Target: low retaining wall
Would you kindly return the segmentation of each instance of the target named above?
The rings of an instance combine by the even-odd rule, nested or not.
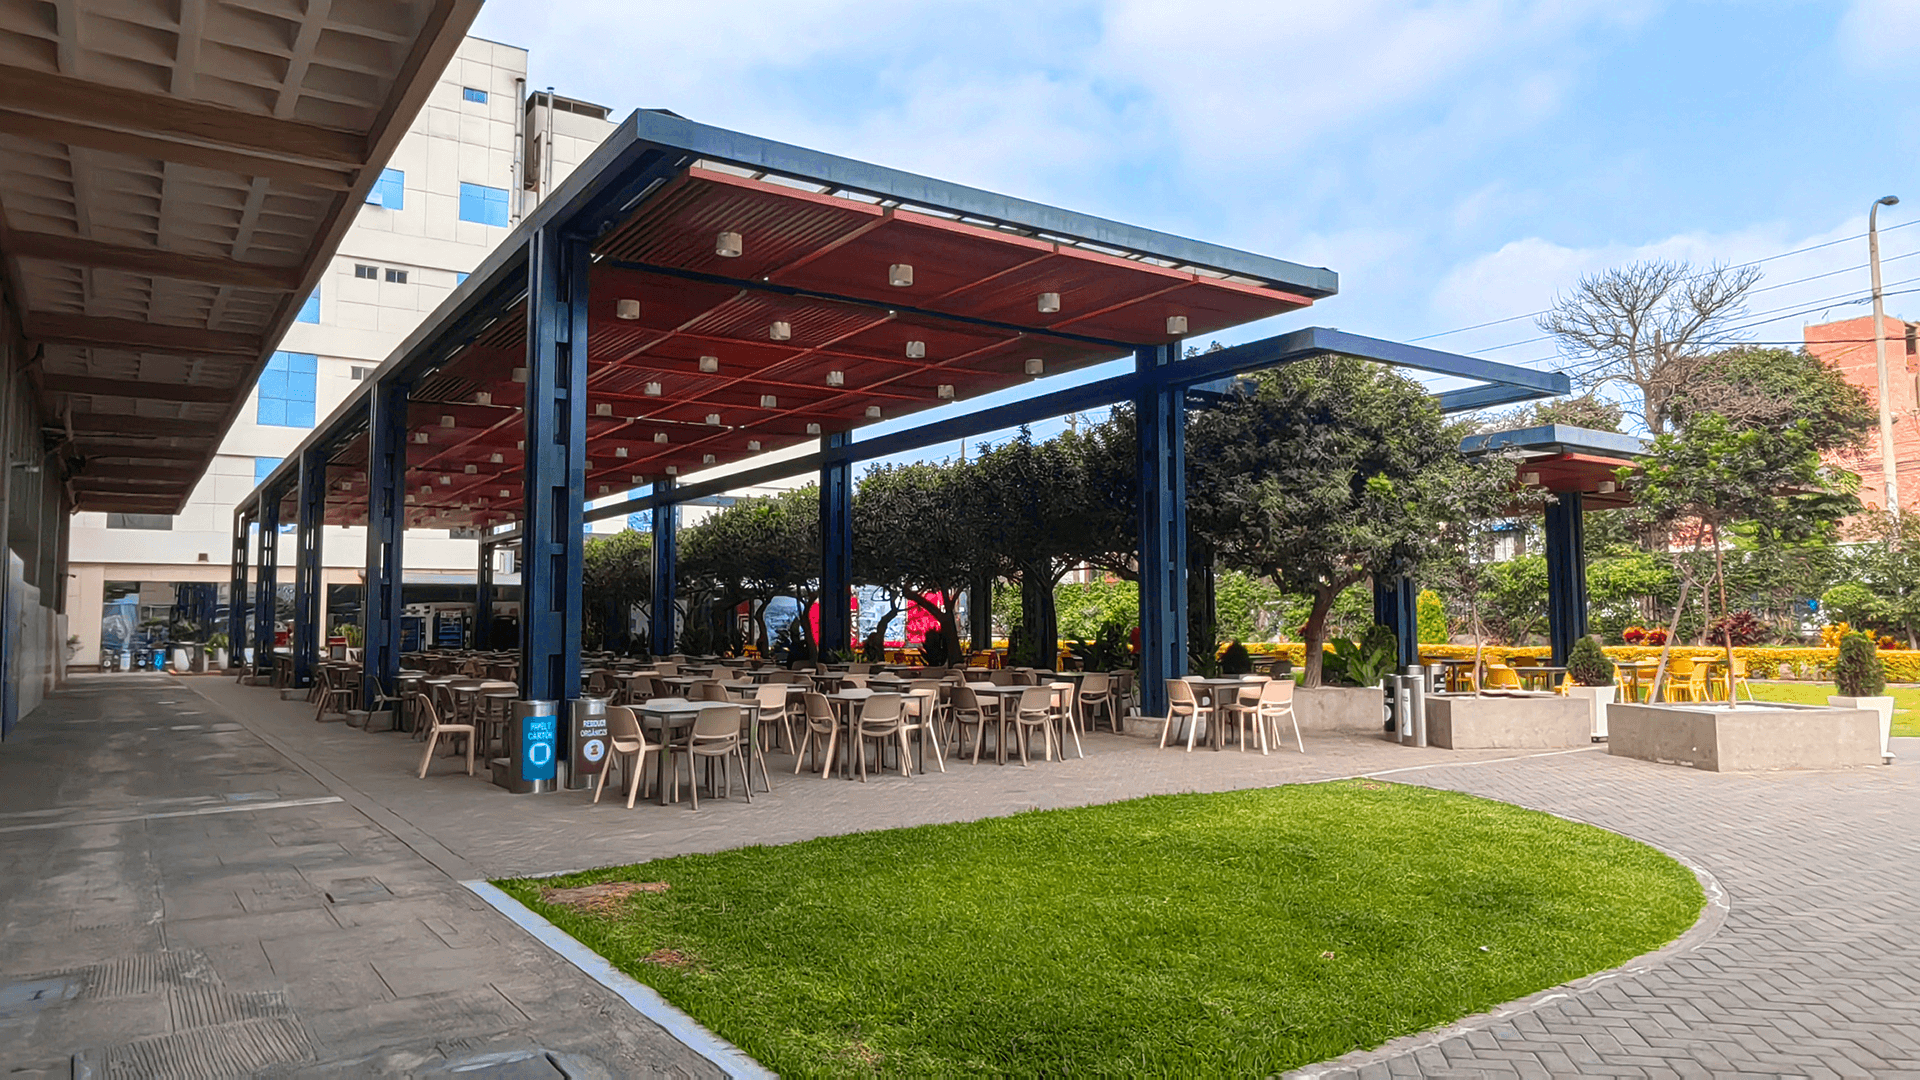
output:
[[[1518,695],[1428,695],[1424,701],[1429,745],[1450,749],[1559,749],[1586,746],[1592,742],[1590,702],[1549,693]]]
[[[1714,771],[1751,771],[1848,767],[1880,764],[1879,720],[1875,711],[1768,703],[1760,707],[1714,708],[1680,705],[1619,704],[1609,707],[1609,754]]]
[[[1296,688],[1294,695],[1295,714],[1302,731],[1354,731],[1379,735],[1383,733],[1386,718],[1384,693],[1380,688],[1322,687]]]

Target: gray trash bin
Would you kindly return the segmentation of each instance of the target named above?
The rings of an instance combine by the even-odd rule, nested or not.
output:
[[[559,702],[550,700],[514,701],[507,736],[507,756],[494,771],[494,781],[514,793],[547,793],[555,790],[559,764],[560,738]]]
[[[585,697],[570,702],[566,750],[566,787],[573,790],[584,789],[591,785],[606,766],[610,749],[607,712],[610,699]]]

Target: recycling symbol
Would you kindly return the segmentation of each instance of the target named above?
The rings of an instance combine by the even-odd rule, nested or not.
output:
[[[599,762],[604,756],[606,751],[605,744],[600,740],[589,740],[584,743],[583,754],[589,762]]]

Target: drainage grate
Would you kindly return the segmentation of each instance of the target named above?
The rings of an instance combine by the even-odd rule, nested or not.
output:
[[[214,1080],[218,1078],[250,1076],[268,1067],[312,1060],[312,1047],[303,1029],[293,1019],[280,1017],[244,1021],[145,1039],[107,1048],[101,1053],[99,1075],[112,1080]]]
[[[175,1030],[204,1027],[255,1019],[263,1019],[293,1016],[281,991],[265,991],[237,993],[224,991],[209,984],[176,988],[169,994]]]

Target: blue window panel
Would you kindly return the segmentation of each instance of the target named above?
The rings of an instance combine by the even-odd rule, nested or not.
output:
[[[259,379],[257,423],[266,426],[281,426],[311,428],[314,424],[317,395],[317,354],[275,352]]]
[[[464,87],[462,93],[465,101],[483,104],[487,103],[488,99],[488,94],[486,91],[469,87]]]
[[[643,510],[630,513],[627,520],[627,528],[636,531],[650,531],[652,514],[651,510]]]
[[[257,457],[254,459],[255,465],[255,480],[256,486],[265,480],[276,467],[280,464],[283,459],[274,457]]]
[[[504,227],[508,224],[508,192],[504,189],[462,182],[460,186],[459,199],[459,220]]]
[[[316,324],[320,322],[320,290],[316,287],[303,304],[297,317],[297,321]]]
[[[394,210],[404,209],[404,171],[396,169],[388,168],[382,171],[379,179],[370,190],[366,198],[367,204]]]

